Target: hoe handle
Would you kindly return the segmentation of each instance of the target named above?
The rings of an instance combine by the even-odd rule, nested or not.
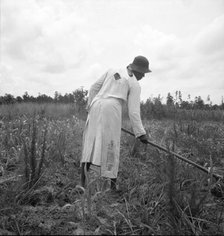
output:
[[[190,164],[207,173],[212,175],[216,180],[223,179],[223,176],[213,173],[212,173],[206,168],[186,158],[172,151],[168,150],[165,148],[153,142],[149,141],[147,141],[147,144],[151,144],[150,145],[155,147],[169,154],[172,154],[173,155],[179,159]],[[133,136],[136,136],[133,133],[123,128],[121,128],[121,130]]]

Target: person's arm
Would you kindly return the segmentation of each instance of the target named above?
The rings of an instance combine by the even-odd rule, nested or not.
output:
[[[90,87],[88,100],[87,105],[87,110],[88,110],[91,103],[95,96],[97,95],[101,88],[107,76],[108,72],[105,73]]]
[[[140,138],[141,136],[146,134],[146,132],[142,124],[142,122],[140,114],[140,98],[141,88],[137,81],[135,82],[131,82],[130,84],[128,100],[128,108],[129,116],[131,123],[132,128],[136,138]]]

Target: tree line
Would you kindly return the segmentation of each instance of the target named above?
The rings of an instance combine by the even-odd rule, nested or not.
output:
[[[45,103],[66,103],[64,104],[72,103],[76,103],[80,105],[85,105],[87,101],[88,90],[86,90],[82,87],[77,89],[71,93],[66,93],[63,95],[56,90],[53,98],[45,94],[40,94],[36,97],[28,94],[28,92],[25,92],[24,95],[15,97],[12,95],[7,93],[3,96],[0,96],[0,104],[9,104],[26,102]],[[222,96],[221,105],[216,105],[218,104],[213,105],[209,95],[208,95],[206,103],[200,96],[196,96],[192,101],[190,94],[187,100],[183,100],[181,91],[176,91],[173,97],[170,92],[167,95],[165,104],[163,102],[163,98],[159,95],[156,97],[152,97],[148,98],[145,102],[141,102],[141,106],[142,108],[148,105],[160,106],[165,105],[170,108],[191,109],[201,109],[205,110],[218,109],[224,109],[224,99]]]
[[[157,97],[149,98],[145,101],[147,102],[142,102],[142,108],[152,105],[156,107],[166,106],[170,110],[181,109],[192,110],[198,110],[196,109],[203,110],[211,110],[224,109],[224,100],[223,96],[220,105],[215,104],[213,105],[209,95],[208,94],[207,99],[206,103],[201,97],[202,96],[197,96],[192,100],[190,95],[189,94],[187,100],[183,100],[181,91],[176,91],[174,96],[172,96],[170,92],[167,95],[165,104],[162,103],[163,98],[159,95]]]
[[[74,103],[84,107],[87,101],[87,97],[88,91],[82,88],[77,89],[71,93],[66,93],[63,95],[57,91],[55,91],[53,99],[52,97],[45,94],[39,94],[39,95],[35,97],[31,95],[28,94],[28,92],[25,92],[24,95],[15,97],[13,95],[9,94],[5,94],[4,96],[0,96],[0,105],[5,104],[10,104],[26,102],[33,103],[63,103],[65,104]]]
[[[197,111],[201,111],[201,116],[198,116],[199,113],[197,112],[197,117],[206,116],[208,117],[208,111],[210,117],[212,113],[213,115],[212,120],[216,115],[218,120],[222,119],[224,112],[224,105],[223,96],[220,105],[215,104],[213,105],[209,95],[205,101],[200,97],[202,96],[197,96],[192,100],[189,94],[187,100],[183,100],[181,91],[176,91],[173,97],[169,92],[163,103],[164,98],[159,95],[156,97],[151,97],[146,100],[141,102],[141,113],[142,117],[147,119],[150,118],[160,119],[163,118],[174,118],[177,114],[181,114],[181,117],[192,115],[192,111]],[[4,96],[0,96],[0,105],[4,104],[25,103],[52,103],[75,104],[78,108],[78,112],[83,112],[85,109],[88,97],[88,91],[82,88],[77,89],[71,93],[66,93],[63,95],[56,91],[54,94],[54,98],[44,94],[40,94],[36,97],[30,95],[26,91],[23,96],[19,96],[15,97],[10,94],[5,94]],[[127,108],[124,108],[126,115],[127,113]]]
[[[202,96],[197,96],[192,100],[189,94],[187,100],[183,100],[181,91],[176,91],[174,97],[168,92],[165,103],[161,102],[164,100],[159,94],[157,97],[149,98],[144,102],[141,102],[141,114],[143,118],[152,118],[158,119],[167,118],[174,119],[172,118],[192,119],[196,119],[198,120],[203,119],[216,120],[220,120],[224,119],[224,103],[223,96],[220,105],[215,104],[213,105],[209,95],[206,102],[200,97]]]

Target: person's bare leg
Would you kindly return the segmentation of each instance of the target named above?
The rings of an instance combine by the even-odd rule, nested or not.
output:
[[[85,187],[86,178],[85,173],[85,166],[86,164],[86,169],[88,172],[91,164],[90,162],[84,162],[86,163],[82,163],[81,168],[81,186],[84,187]]]
[[[84,170],[85,166],[85,163],[82,163],[81,166],[81,186],[84,187],[85,185],[85,174]]]
[[[111,190],[116,190],[117,188],[116,187],[116,183],[117,179],[115,178],[111,178]]]

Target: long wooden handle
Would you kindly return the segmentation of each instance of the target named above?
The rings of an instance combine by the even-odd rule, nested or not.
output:
[[[213,173],[212,173],[206,168],[186,158],[172,151],[166,149],[166,148],[159,145],[153,142],[149,141],[147,141],[147,143],[169,154],[171,154],[178,158],[179,159],[190,164],[207,173],[212,175],[216,180],[223,179],[223,176]],[[121,130],[133,136],[136,136],[133,133],[128,130],[127,130],[123,128],[121,128]]]

